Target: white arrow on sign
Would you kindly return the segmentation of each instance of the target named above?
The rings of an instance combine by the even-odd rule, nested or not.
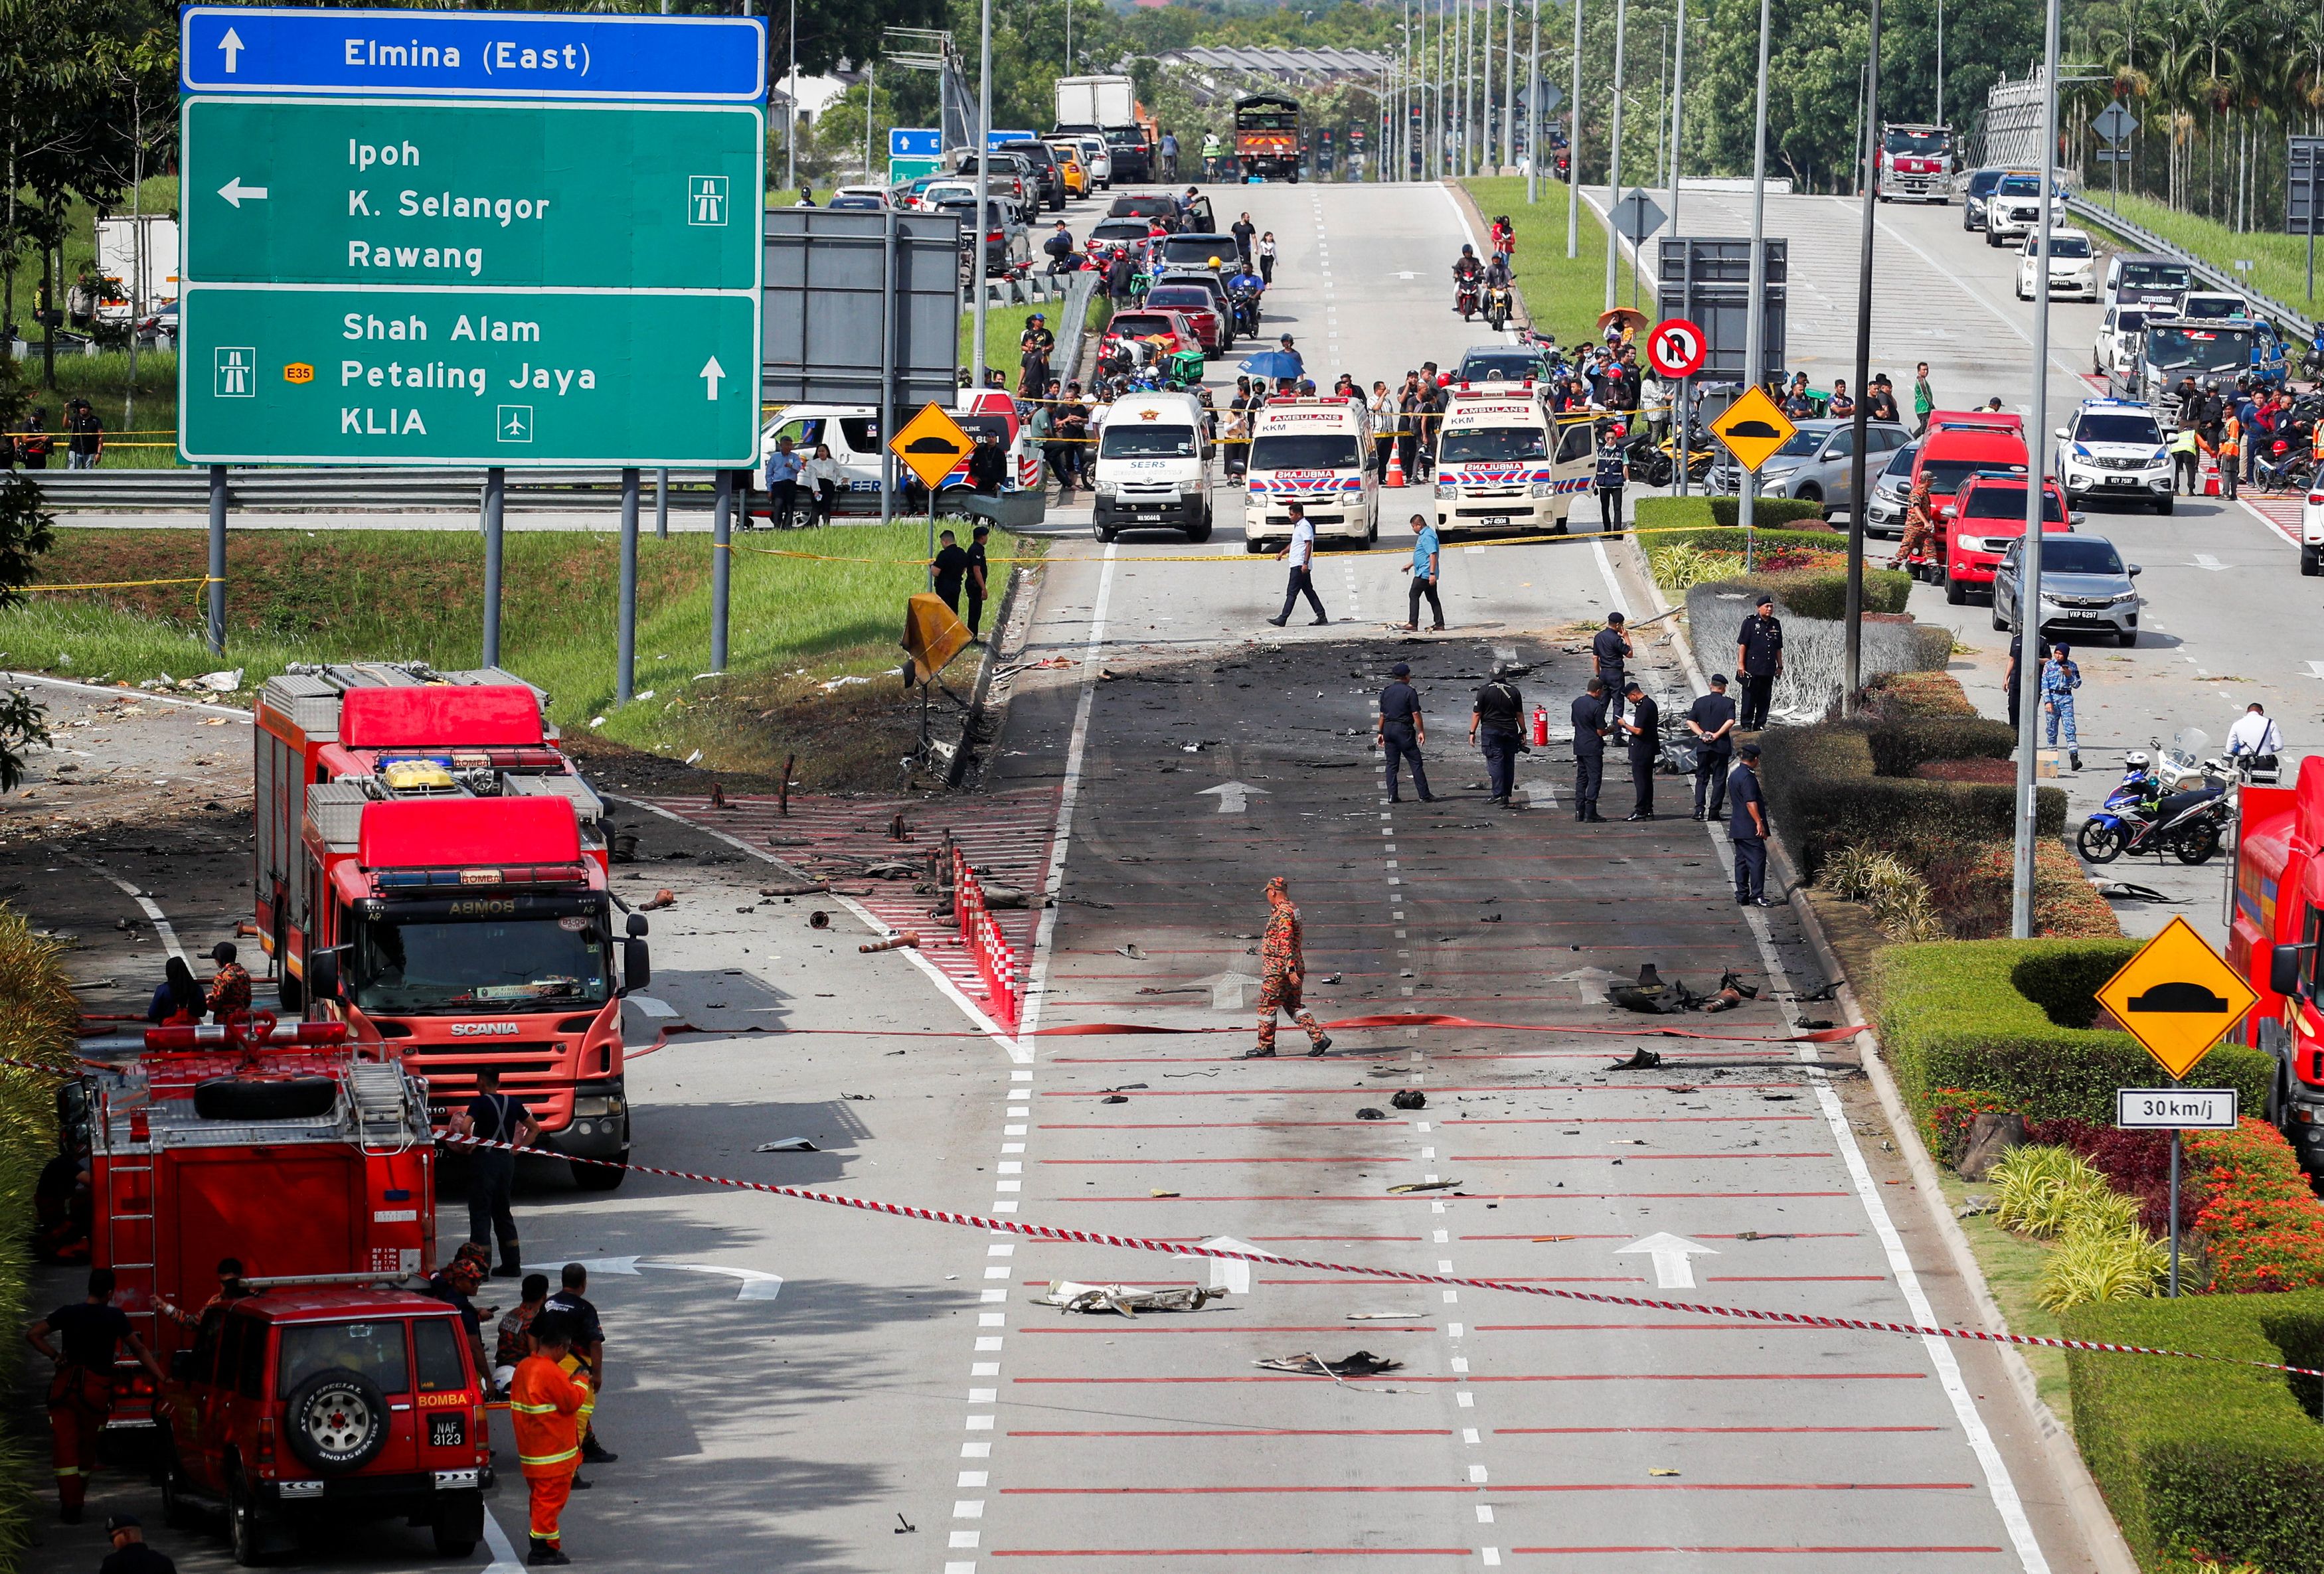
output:
[[[718,398],[718,383],[727,375],[714,354],[697,374],[706,381],[707,388],[706,398],[713,402]]]
[[[1690,1257],[1693,1255],[1719,1255],[1716,1250],[1667,1233],[1658,1233],[1618,1248],[1618,1254],[1646,1254],[1651,1256],[1659,1289],[1692,1289],[1696,1287]]]
[[[225,70],[226,74],[235,74],[239,51],[245,47],[235,31],[230,27],[218,42],[225,55]]]
[[[1231,780],[1209,789],[1203,789],[1197,796],[1218,796],[1217,812],[1222,814],[1240,814],[1246,812],[1250,796],[1268,796],[1268,790]]]
[[[580,1266],[591,1271],[614,1275],[641,1275],[641,1267],[697,1273],[742,1280],[735,1300],[776,1300],[784,1282],[779,1275],[752,1269],[719,1265],[646,1261],[635,1256],[586,1261]]]
[[[269,189],[264,187],[244,186],[237,175],[218,190],[217,194],[238,209],[244,198],[254,200],[268,198]]]

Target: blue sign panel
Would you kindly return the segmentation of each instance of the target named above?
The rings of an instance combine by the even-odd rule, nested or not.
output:
[[[396,94],[442,97],[752,103],[767,97],[765,23],[757,18],[472,12],[307,9],[194,5],[181,11],[181,86],[189,93]]]
[[[1026,142],[1038,140],[1036,133],[1029,130],[1005,130],[995,128],[988,132],[988,149],[997,150],[1012,142]]]
[[[893,127],[890,132],[890,159],[938,158],[942,157],[942,131],[935,128],[909,128]]]

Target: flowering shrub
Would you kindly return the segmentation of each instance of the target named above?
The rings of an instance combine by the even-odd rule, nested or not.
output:
[[[2014,1100],[1990,1092],[1946,1087],[1932,1091],[1924,1104],[1926,1127],[1938,1159],[1949,1166],[1956,1166],[1965,1155],[1978,1115],[2010,1111],[2017,1106]]]
[[[2200,1199],[2192,1222],[2205,1239],[2211,1265],[2211,1288],[2228,1293],[2272,1293],[2324,1285],[2324,1209],[2283,1136],[2264,1121],[2246,1117],[2235,1132],[2189,1132],[2183,1139],[2188,1172],[2181,1185],[2190,1182]]]

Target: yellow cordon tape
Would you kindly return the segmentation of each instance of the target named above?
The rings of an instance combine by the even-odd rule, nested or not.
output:
[[[152,579],[142,581],[53,584],[39,584],[15,587],[24,593],[59,593],[188,584],[205,585],[214,583],[224,584],[226,579],[204,575],[191,578]]]
[[[1740,528],[1695,525],[1634,529],[1608,532],[1592,530],[1576,534],[1492,538],[1451,544],[1463,547],[1574,546],[1665,534],[1692,534],[1707,529]],[[1108,561],[1121,563],[1216,564],[1250,563],[1263,555],[1247,553],[1181,556],[1116,556],[1110,558],[1048,554],[1037,557],[991,556],[986,561],[994,564],[1077,563]],[[733,543],[714,545],[714,548],[743,551],[762,555],[831,563],[928,566],[929,558],[883,558],[835,556]],[[1407,557],[1409,547],[1370,548],[1356,553],[1333,553],[1340,560],[1358,557]],[[908,516],[899,516],[898,522],[911,522]]]

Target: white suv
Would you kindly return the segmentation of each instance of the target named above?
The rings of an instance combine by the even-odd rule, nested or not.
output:
[[[2133,375],[2144,325],[2150,313],[2170,314],[2172,309],[2167,303],[2159,308],[2151,304],[2126,302],[2107,307],[2093,342],[2092,365],[2096,376],[2126,381]]]
[[[2171,465],[2160,427],[2148,406],[2126,400],[2093,398],[2080,404],[2067,426],[2056,428],[2057,444],[2054,471],[2074,508],[2096,499],[2149,505],[2158,513],[2172,513],[2174,501]]]

